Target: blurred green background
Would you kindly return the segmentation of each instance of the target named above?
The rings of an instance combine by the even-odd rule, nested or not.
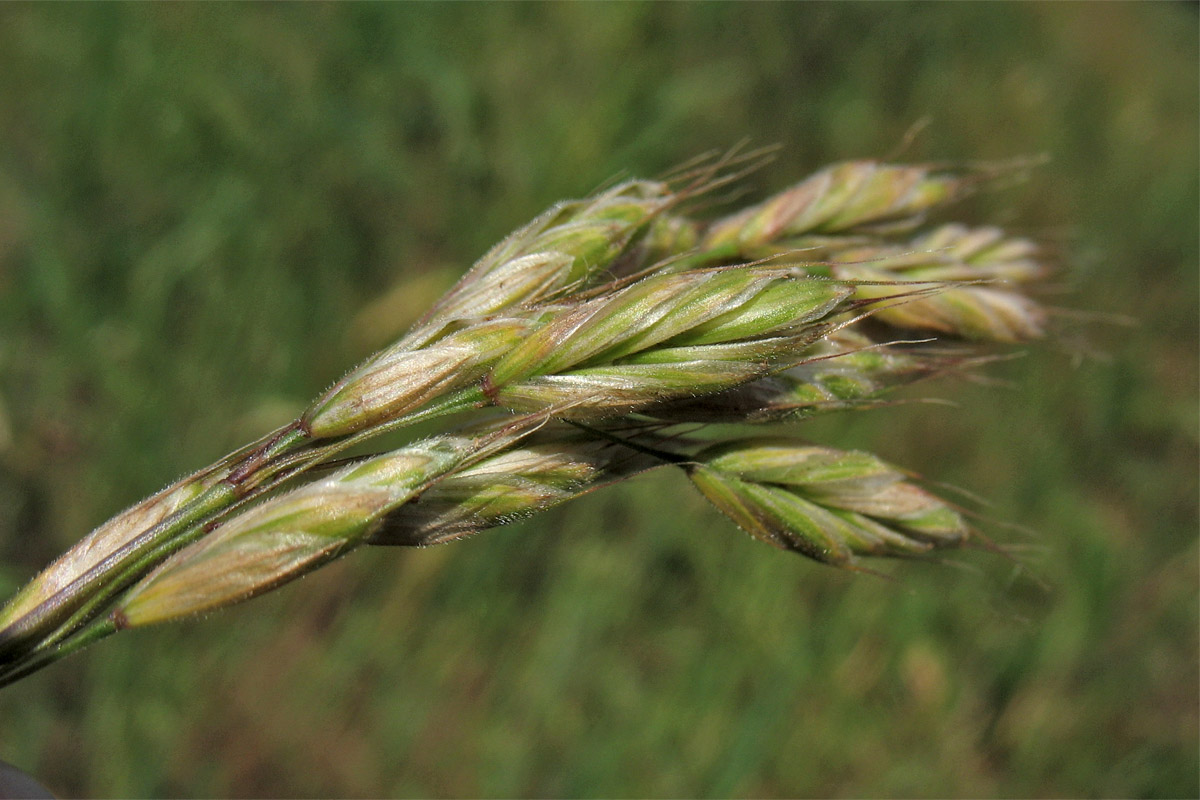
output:
[[[752,198],[782,188],[832,159],[891,156],[917,120],[932,120],[904,158],[943,160],[1051,156],[1028,184],[974,199],[961,213],[1050,241],[1069,266],[1057,305],[1134,318],[1134,325],[1067,320],[1067,338],[992,370],[1005,386],[941,383],[920,392],[955,399],[956,407],[915,404],[819,420],[801,432],[821,443],[861,447],[990,499],[989,515],[1029,530],[992,529],[1045,588],[1003,558],[975,552],[943,565],[898,565],[895,582],[843,573],[765,548],[734,530],[671,474],[600,493],[539,519],[438,549],[365,551],[262,600],[191,623],[123,635],[0,692],[0,755],[66,796],[1197,796],[1198,792],[1198,93],[1197,12],[1195,4],[623,4],[609,5],[6,5],[0,8],[0,591],[8,593],[93,526],[130,503],[295,415],[312,395],[393,335],[491,244],[555,200],[583,194],[620,172],[652,176],[698,153],[742,140],[783,145],[775,164],[751,178]]]

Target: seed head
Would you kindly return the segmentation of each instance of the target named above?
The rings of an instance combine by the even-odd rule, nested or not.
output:
[[[963,543],[971,533],[961,514],[905,474],[870,454],[818,447],[776,437],[713,444],[705,423],[775,422],[873,402],[891,387],[972,361],[968,344],[934,351],[920,342],[898,342],[888,328],[912,328],[969,340],[1015,342],[1042,335],[1046,314],[1022,289],[1044,275],[1035,246],[995,229],[947,225],[914,235],[930,212],[964,195],[996,172],[860,162],[836,164],[764,202],[710,224],[682,215],[683,202],[730,179],[715,172],[739,162],[732,156],[682,167],[673,185],[635,180],[581,200],[558,204],[490,250],[399,342],[369,358],[316,400],[300,419],[112,519],[51,565],[0,611],[0,686],[117,630],[216,609],[277,587],[363,544],[429,545],[521,518],[645,469],[670,465],[685,470],[697,488],[737,524],[758,538],[831,564],[853,567],[862,556],[917,556]],[[307,470],[334,467],[349,449],[397,427],[461,412],[493,421],[366,458],[315,479]]]

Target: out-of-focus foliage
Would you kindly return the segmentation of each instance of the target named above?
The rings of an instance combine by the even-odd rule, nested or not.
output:
[[[359,357],[390,339],[493,242],[557,198],[585,193],[623,170],[650,177],[699,152],[743,139],[783,145],[776,162],[751,180],[761,196],[836,158],[891,155],[915,121],[932,120],[905,157],[942,160],[1051,156],[1028,185],[970,200],[977,217],[1056,243],[1065,255],[1063,306],[1132,317],[1134,325],[1070,325],[1065,343],[992,370],[1012,386],[938,384],[959,407],[908,405],[814,422],[804,432],[823,444],[865,448],[991,499],[990,515],[1032,530],[995,533],[1047,587],[1041,589],[999,556],[966,557],[965,566],[903,566],[896,583],[824,569],[749,541],[667,475],[593,496],[541,519],[433,550],[368,552],[249,607],[127,638],[52,668],[0,694],[0,753],[64,795],[914,796],[1197,795],[1197,217],[1197,18],[1195,5],[716,4],[573,5],[12,5],[0,8],[0,584],[5,593],[117,509],[285,420]]]

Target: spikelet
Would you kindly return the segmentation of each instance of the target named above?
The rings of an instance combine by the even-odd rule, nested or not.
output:
[[[831,166],[761,203],[713,224],[703,238],[701,249],[728,252],[744,258],[756,258],[772,254],[789,241],[805,235],[906,230],[919,225],[930,210],[963,196],[979,181],[974,176],[926,167],[889,165],[871,161],[851,161]]]
[[[568,289],[579,289],[621,257],[657,215],[676,200],[665,184],[647,181],[629,181],[588,199],[559,203],[502,241],[478,261],[423,317],[397,345],[403,349],[415,349],[432,341],[441,329],[459,319],[479,319],[506,309],[546,301]]]
[[[698,454],[689,474],[695,486],[720,510],[750,534],[781,549],[794,550],[821,562],[844,566],[854,565],[856,556],[914,556],[936,548],[958,546],[965,541],[969,529],[959,513],[910,481],[900,472],[870,454],[810,446],[783,439],[758,439],[722,444]]]
[[[729,388],[763,375],[831,330],[827,320],[843,307],[852,290],[832,282],[810,280],[788,270],[749,267],[653,276],[618,292],[583,303],[538,330],[497,363],[486,379],[485,392],[497,404],[523,411],[557,404],[584,413],[626,411],[673,398],[690,397]]]
[[[573,429],[562,429],[550,434],[541,431],[535,438],[447,476],[422,493],[419,502],[404,504],[386,517],[379,529],[371,533],[368,542],[375,545],[423,546],[442,543],[531,516],[608,483],[625,478],[658,465],[660,461],[605,439],[598,439]]]
[[[379,525],[383,517],[450,472],[520,439],[525,425],[467,435],[436,437],[341,469],[334,474],[266,501],[220,526],[203,539],[177,552],[135,585],[109,615],[118,627],[135,627],[201,613],[243,601],[292,580],[357,547]]]

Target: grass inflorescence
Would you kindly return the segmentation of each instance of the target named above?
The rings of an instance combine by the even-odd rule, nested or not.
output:
[[[518,519],[651,469],[680,469],[717,509],[755,538],[832,565],[861,569],[866,557],[917,557],[979,539],[964,515],[913,477],[870,454],[809,445],[776,427],[820,414],[879,405],[889,391],[923,377],[975,368],[993,355],[993,348],[1044,336],[1047,313],[1028,293],[1046,273],[1037,245],[996,228],[929,222],[1008,170],[851,162],[834,165],[765,201],[713,220],[692,216],[698,195],[728,183],[761,154],[691,164],[666,181],[628,181],[581,200],[557,204],[492,249],[398,341],[366,360],[323,393],[294,421],[102,524],[38,575],[0,610],[0,684],[10,682],[112,633],[218,609],[269,591],[365,545],[422,546],[446,542]],[[384,452],[347,458],[347,451],[419,423],[441,425],[441,432]],[[729,423],[759,426],[752,436],[718,437]]]

